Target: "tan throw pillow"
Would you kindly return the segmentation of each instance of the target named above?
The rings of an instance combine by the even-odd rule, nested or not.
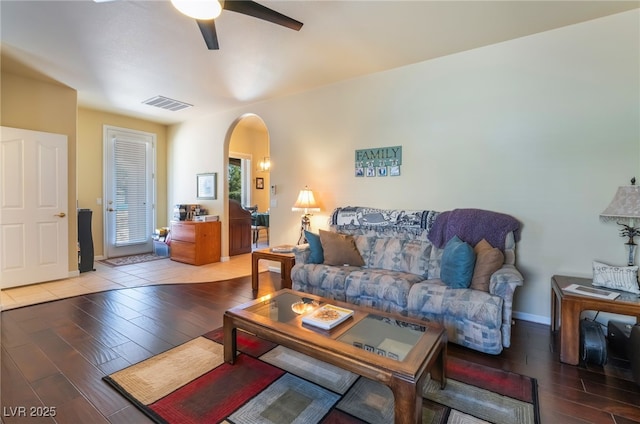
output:
[[[319,230],[319,234],[324,254],[324,264],[340,266],[346,265],[355,266],[364,266],[364,261],[356,246],[354,238],[349,235],[336,233],[329,231]]]
[[[474,271],[470,288],[489,292],[490,278],[492,274],[502,267],[504,263],[504,255],[500,249],[492,247],[485,239],[483,239],[475,245],[474,251],[476,254],[476,261]]]

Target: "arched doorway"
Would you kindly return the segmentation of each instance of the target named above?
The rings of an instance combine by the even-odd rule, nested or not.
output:
[[[230,133],[227,164],[228,186],[227,191],[229,199],[234,199],[244,207],[258,212],[262,214],[268,214],[270,203],[270,157],[269,134],[265,123],[260,117],[254,114],[247,114],[240,117],[234,124]],[[268,215],[267,218],[267,229],[259,232],[252,232],[250,247],[243,246],[239,248],[237,242],[231,243],[235,240],[233,231],[238,231],[237,227],[229,226],[229,236],[230,244],[229,255],[247,253],[258,247],[266,247],[268,243]],[[257,240],[253,235],[258,235]]]

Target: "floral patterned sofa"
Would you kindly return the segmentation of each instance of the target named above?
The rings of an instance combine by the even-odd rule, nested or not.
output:
[[[330,243],[318,243],[318,235],[308,234],[310,243],[294,247],[296,263],[292,270],[292,288],[299,291],[441,323],[447,329],[449,341],[490,354],[499,354],[504,347],[509,347],[512,321],[512,303],[515,289],[523,284],[523,277],[515,266],[515,247],[519,237],[520,223],[509,215],[476,209],[457,209],[449,212],[388,210],[359,207],[336,208],[330,219],[328,232],[320,232],[320,237],[339,236],[351,242],[363,260],[356,266],[334,262],[332,266],[317,258],[317,250],[333,249]],[[474,246],[473,281],[472,286],[459,288],[449,282],[451,271],[457,272],[457,264],[450,259],[454,240],[461,240],[466,250]],[[480,245],[489,247],[494,255],[494,268],[483,275],[479,268],[485,261],[487,250],[477,250]],[[446,255],[447,283],[444,282],[443,255]],[[484,285],[476,285],[476,274],[486,280]]]

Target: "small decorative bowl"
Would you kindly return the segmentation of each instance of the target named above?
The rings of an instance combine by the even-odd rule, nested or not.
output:
[[[311,311],[315,309],[319,306],[319,302],[314,300],[306,299],[308,300],[299,301],[292,304],[291,307],[292,311],[298,314],[303,314]]]

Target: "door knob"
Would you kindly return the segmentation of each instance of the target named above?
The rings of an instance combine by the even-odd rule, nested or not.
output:
[[[67,215],[63,212],[56,214],[53,216],[57,216],[62,218],[66,216]]]
[[[115,210],[112,208],[107,208],[107,211],[112,212]]]

